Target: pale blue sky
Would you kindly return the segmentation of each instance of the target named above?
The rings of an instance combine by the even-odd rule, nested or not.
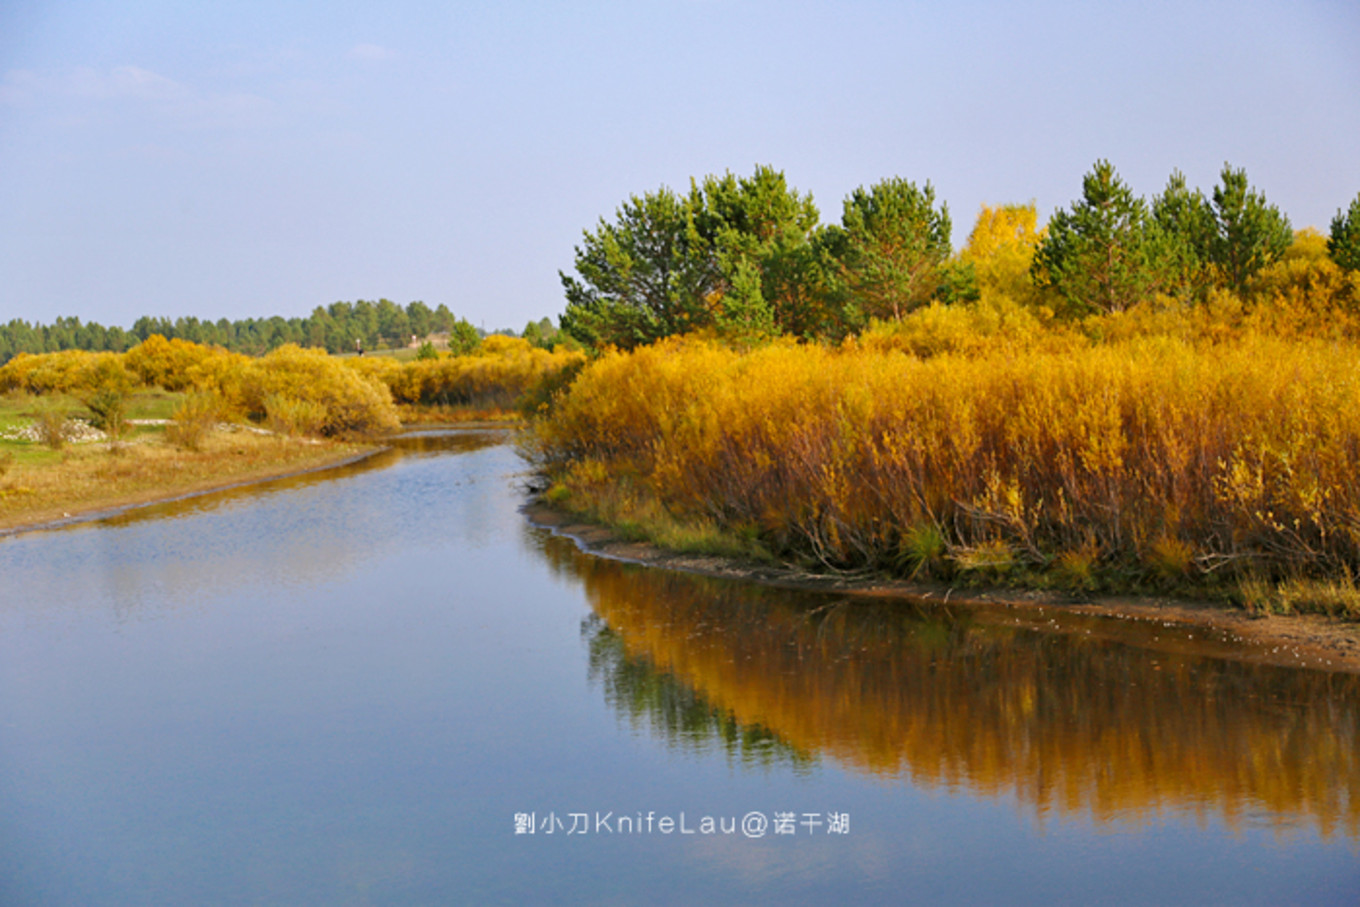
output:
[[[1354,2],[1154,3],[789,3],[701,0],[613,3],[305,3],[35,2],[0,2],[0,321],[68,316],[127,326],[140,314],[210,318],[307,314],[315,305],[362,298],[441,303],[486,328],[513,327],[563,309],[557,270],[569,270],[580,234],[632,193],[687,186],[689,177],[771,163],[816,200],[825,222],[835,222],[850,191],[889,176],[932,182],[953,214],[956,244],[965,238],[981,204],[1036,200],[1042,219],[1078,196],[1082,174],[1104,156],[1141,195],[1157,194],[1174,167],[1207,191],[1229,160],[1300,226],[1321,228],[1360,191],[1360,5]]]

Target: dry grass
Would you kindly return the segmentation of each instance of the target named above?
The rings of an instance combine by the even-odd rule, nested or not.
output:
[[[110,456],[102,445],[71,445],[57,458],[40,463],[12,461],[0,480],[0,529],[11,529],[58,519],[77,513],[102,510],[309,469],[346,458],[364,450],[363,446],[333,442],[304,442],[239,432],[206,437],[198,450],[183,450],[164,443],[123,445],[118,456]]]

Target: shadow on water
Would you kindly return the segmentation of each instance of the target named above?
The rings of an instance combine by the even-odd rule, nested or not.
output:
[[[1089,815],[1100,824],[1141,825],[1170,812],[1220,818],[1231,828],[1313,826],[1322,836],[1360,837],[1360,676],[1264,666],[1214,656],[1226,643],[1167,628],[1154,643],[1147,627],[1094,618],[1058,633],[1020,624],[1011,610],[964,608],[919,601],[856,599],[767,587],[631,565],[582,554],[570,540],[533,530],[533,543],[558,573],[581,582],[594,613],[582,626],[591,652],[590,671],[621,718],[677,748],[722,747],[748,762],[750,754],[806,766],[822,760],[886,781],[1015,798],[1038,815]]]

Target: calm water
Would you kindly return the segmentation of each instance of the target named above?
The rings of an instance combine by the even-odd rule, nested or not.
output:
[[[571,542],[527,526],[521,514],[523,466],[498,432],[427,434],[365,466],[148,509],[104,523],[0,539],[0,905],[605,903],[1360,903],[1360,677],[1254,666],[1220,656],[1232,647],[1142,626],[1125,633],[1103,621],[1061,622],[1046,631],[1006,614],[782,591],[637,567],[582,555]]]

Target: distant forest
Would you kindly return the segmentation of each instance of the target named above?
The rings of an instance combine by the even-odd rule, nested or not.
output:
[[[385,298],[377,301],[337,302],[327,307],[318,306],[309,316],[288,318],[278,316],[237,320],[203,320],[193,317],[167,318],[141,317],[128,329],[104,326],[96,322],[82,323],[78,317],[58,317],[50,326],[16,319],[0,326],[0,365],[19,353],[43,353],[70,349],[123,352],[153,335],[221,346],[232,351],[258,356],[289,343],[325,349],[332,353],[354,351],[358,342],[366,349],[405,347],[414,335],[422,340],[432,334],[448,334],[464,343],[482,334],[463,318],[456,318],[443,303],[432,309],[420,300],[403,307]],[[557,332],[549,319],[527,325],[522,336],[541,344]]]

